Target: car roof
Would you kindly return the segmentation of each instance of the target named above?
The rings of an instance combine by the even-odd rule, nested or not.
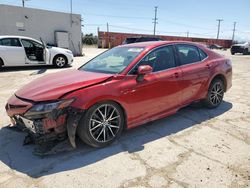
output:
[[[117,46],[120,47],[132,47],[147,48],[151,49],[159,46],[170,44],[188,44],[197,46],[201,47],[205,46],[204,45],[197,43],[186,41],[150,41],[148,42],[141,42],[128,44]]]
[[[0,35],[0,39],[7,38],[17,38],[28,39],[36,41],[40,43],[42,43],[38,40],[30,37],[23,36],[9,35]]]

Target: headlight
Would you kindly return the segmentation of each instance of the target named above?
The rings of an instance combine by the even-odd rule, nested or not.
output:
[[[69,99],[57,101],[52,102],[48,103],[43,103],[37,104],[30,108],[25,114],[25,116],[30,116],[39,114],[43,114],[51,112],[56,109],[62,109],[69,106],[74,100],[74,97],[73,99]]]
[[[66,53],[71,54],[73,54],[72,51],[68,50],[66,50]]]

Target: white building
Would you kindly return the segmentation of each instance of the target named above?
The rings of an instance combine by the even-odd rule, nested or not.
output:
[[[41,38],[48,44],[66,48],[70,49],[75,55],[82,55],[82,45],[81,22],[81,14],[74,14],[43,10],[40,9],[26,8],[16,6],[2,5],[0,3],[0,35],[17,35],[30,37],[34,38],[38,40]]]

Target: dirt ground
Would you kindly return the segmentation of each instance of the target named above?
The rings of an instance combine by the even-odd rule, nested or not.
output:
[[[134,129],[124,132],[120,140],[105,149],[93,149],[79,142],[76,150],[61,153],[42,158],[32,154],[35,145],[22,146],[25,134],[10,130],[6,127],[10,122],[5,112],[4,107],[7,100],[18,88],[36,78],[52,72],[61,71],[52,67],[12,68],[6,68],[0,72],[0,182],[0,188],[23,187],[27,188],[42,187],[109,187],[169,187],[173,188],[184,187],[204,187],[219,188],[228,187],[232,188],[243,187],[250,187],[250,72],[250,56],[237,55],[231,56],[228,51],[218,51],[229,57],[233,63],[233,87],[225,95],[224,101],[221,106],[216,109],[210,110],[200,107],[186,107],[174,115]],[[84,50],[85,57],[75,57],[75,62],[72,68],[76,68],[95,55],[104,50],[89,48]]]

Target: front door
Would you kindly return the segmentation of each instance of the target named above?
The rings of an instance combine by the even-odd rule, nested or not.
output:
[[[181,72],[180,68],[176,67],[173,46],[165,46],[154,50],[141,60],[135,68],[131,70],[129,75],[127,75],[125,83],[127,84],[123,86],[122,92],[126,102],[127,102],[130,109],[128,115],[127,113],[129,124],[136,124],[149,121],[149,120],[153,120],[161,115],[176,109],[179,104],[180,98],[181,96],[180,87],[178,83],[179,79],[181,79]],[[137,81],[136,77],[137,77],[136,73],[138,68],[141,65],[149,65],[153,68],[153,72],[147,75],[145,75],[143,81]]]
[[[26,56],[26,64],[45,64],[44,57],[45,53],[44,52],[44,46],[40,43],[34,40],[28,39],[21,39],[22,44],[25,50]]]
[[[44,49],[43,52],[43,57],[45,64],[50,64],[49,58],[50,54],[49,53],[49,49],[47,47],[46,43],[40,38],[41,41]]]

